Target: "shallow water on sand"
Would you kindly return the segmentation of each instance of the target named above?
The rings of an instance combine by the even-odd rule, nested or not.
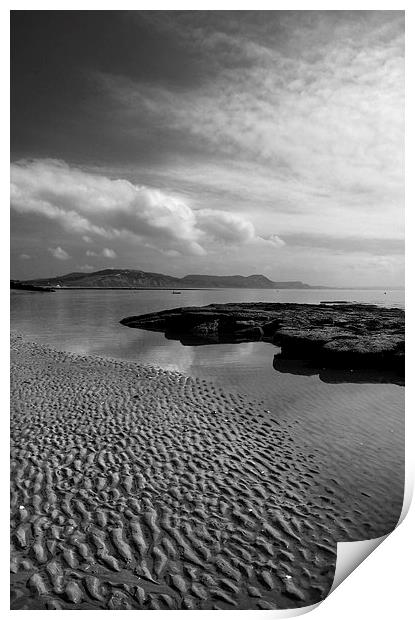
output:
[[[36,341],[51,345],[57,349],[136,361],[214,381],[229,390],[240,393],[263,403],[271,416],[283,421],[289,426],[299,450],[307,449],[316,455],[328,482],[334,479],[340,489],[335,498],[322,497],[321,502],[329,502],[341,521],[349,519],[360,527],[350,529],[350,537],[364,538],[379,536],[390,530],[399,517],[403,492],[404,458],[404,390],[400,386],[384,383],[325,382],[314,376],[278,372],[272,367],[273,357],[278,348],[266,343],[225,344],[202,346],[183,346],[179,342],[166,339],[163,334],[126,328],[119,324],[120,318],[174,307],[243,301],[261,301],[318,303],[322,300],[346,300],[404,307],[404,291],[369,291],[283,290],[227,290],[183,291],[181,295],[172,295],[170,291],[61,291],[51,294],[13,292],[11,302],[11,325],[13,329]]]

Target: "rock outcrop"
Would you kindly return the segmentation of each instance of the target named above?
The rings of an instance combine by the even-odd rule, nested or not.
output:
[[[405,355],[404,311],[397,308],[384,308],[373,305],[342,303],[313,305],[288,303],[249,303],[231,304],[213,304],[203,307],[187,307],[125,318],[120,323],[129,327],[164,332],[167,338],[178,339],[184,344],[234,343],[261,340],[273,343],[281,348],[273,367],[278,367],[278,360],[309,360],[317,368],[376,369],[391,370],[403,376]]]
[[[16,280],[10,280],[10,289],[15,290],[23,290],[35,292],[54,292],[55,290],[54,288],[47,286],[42,286],[38,285],[30,284]]]

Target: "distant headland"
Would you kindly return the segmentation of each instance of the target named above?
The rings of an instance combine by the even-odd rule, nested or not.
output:
[[[193,274],[180,278],[158,273],[146,272],[140,270],[124,269],[107,269],[89,273],[77,272],[55,277],[34,279],[25,281],[18,281],[18,287],[14,286],[13,288],[24,288],[28,286],[60,288],[111,289],[135,289],[144,288],[186,289],[240,288],[253,289],[297,289],[330,288],[330,287],[311,286],[300,281],[283,281],[279,282],[273,281],[261,274],[247,276],[235,275],[228,276]]]

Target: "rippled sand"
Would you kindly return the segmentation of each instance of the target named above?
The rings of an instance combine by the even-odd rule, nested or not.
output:
[[[11,480],[11,561],[12,581],[11,607],[15,609],[269,609],[297,607],[315,603],[328,593],[334,576],[336,540],[350,538],[346,525],[338,522],[329,506],[336,491],[336,482],[319,483],[319,466],[313,454],[297,449],[289,428],[270,418],[261,406],[206,382],[170,372],[126,362],[58,352],[15,335],[12,339]]]

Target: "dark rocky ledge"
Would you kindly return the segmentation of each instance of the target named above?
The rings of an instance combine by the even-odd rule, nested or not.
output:
[[[221,305],[217,304],[201,307],[185,307],[122,319],[121,323],[129,327],[164,332],[167,338],[178,339],[184,344],[237,343],[251,341],[264,341],[273,343],[281,348],[281,352],[274,357],[274,369],[292,373],[290,361],[309,361],[313,370],[303,370],[296,364],[298,374],[312,374],[329,369],[363,369],[391,371],[402,377],[404,373],[404,311],[396,308],[384,308],[373,305],[341,303],[313,305],[288,303],[233,303]]]
[[[22,290],[36,292],[54,292],[55,290],[53,287],[41,286],[14,280],[10,280],[10,289],[17,290]]]

